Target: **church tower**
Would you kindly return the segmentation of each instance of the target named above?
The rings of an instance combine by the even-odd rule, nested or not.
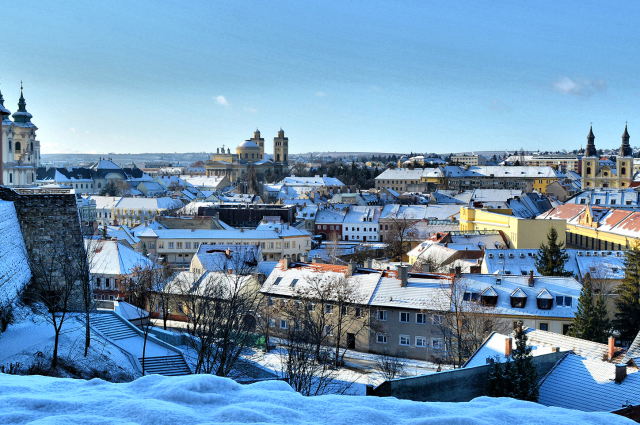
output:
[[[264,159],[264,145],[265,139],[260,137],[260,132],[258,128],[254,133],[254,137],[250,139],[249,140],[257,144],[260,148],[260,159]]]
[[[288,165],[288,138],[284,137],[284,132],[281,127],[278,132],[278,136],[274,138],[274,158],[272,158],[275,163],[278,164]]]
[[[596,177],[599,172],[599,159],[595,145],[595,137],[591,127],[587,138],[588,142],[582,161],[582,173],[581,184],[583,189],[588,189],[596,187]]]
[[[633,151],[629,143],[630,136],[627,129],[626,124],[622,139],[622,143],[620,148],[618,157],[616,159],[616,163],[618,182],[618,188],[628,188],[633,177]]]

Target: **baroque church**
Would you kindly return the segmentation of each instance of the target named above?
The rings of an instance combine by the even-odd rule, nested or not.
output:
[[[626,188],[630,187],[634,177],[633,168],[633,151],[629,143],[630,136],[626,124],[622,139],[622,143],[616,161],[616,167],[614,168],[608,165],[601,165],[600,160],[595,147],[595,137],[591,128],[588,137],[588,141],[585,153],[582,159],[582,171],[581,186],[583,190],[597,188]]]
[[[250,168],[253,167],[258,179],[262,180],[267,171],[283,173],[287,169],[288,163],[288,138],[284,136],[284,132],[281,128],[273,141],[273,158],[264,152],[265,139],[261,137],[260,132],[257,128],[254,133],[254,137],[244,141],[237,146],[235,153],[231,153],[231,149],[223,146],[216,151],[206,163],[206,174],[208,177],[221,176],[227,176],[231,182],[246,179],[249,173]]]
[[[35,185],[36,171],[41,162],[40,143],[36,138],[37,127],[31,121],[32,115],[26,110],[26,103],[23,93],[23,89],[21,86],[21,93],[18,104],[18,110],[11,115],[2,115],[2,123],[1,127],[2,135],[2,143],[0,155],[2,178],[2,184],[9,187],[31,187]],[[6,109],[3,96],[0,91],[0,105]]]

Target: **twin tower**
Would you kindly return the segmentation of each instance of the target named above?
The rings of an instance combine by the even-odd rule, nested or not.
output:
[[[616,161],[616,166],[614,167],[605,163],[601,163],[595,145],[595,137],[591,128],[589,133],[587,146],[582,160],[581,179],[582,189],[607,188],[629,188],[633,181],[634,175],[634,169],[633,150],[629,144],[630,137],[626,125],[622,138],[622,143]]]
[[[260,132],[257,128],[254,133],[254,137],[244,142],[237,147],[237,152],[241,159],[249,159],[251,151],[252,151],[259,147],[259,158],[264,160],[264,147],[265,139],[261,137]],[[284,132],[281,127],[277,135],[274,139],[273,155],[272,159],[275,164],[288,164],[288,138],[285,137]]]

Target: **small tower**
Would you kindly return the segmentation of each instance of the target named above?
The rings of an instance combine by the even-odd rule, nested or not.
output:
[[[581,176],[581,185],[583,189],[593,189],[596,185],[596,176],[598,175],[600,166],[599,159],[595,145],[595,137],[591,126],[587,139],[588,141],[582,161]]]
[[[260,159],[264,159],[264,145],[265,139],[260,137],[260,132],[258,127],[254,133],[254,137],[250,139],[249,140],[253,142],[259,146],[260,148]]]
[[[616,158],[617,178],[618,182],[617,187],[621,188],[625,188],[629,187],[632,181],[633,173],[633,151],[629,142],[630,136],[627,129],[627,125],[625,125],[625,129],[622,138],[622,143],[620,148],[618,157]]]
[[[278,132],[278,136],[274,138],[274,162],[278,164],[288,165],[288,138],[284,137],[284,132],[281,127]]]
[[[23,89],[21,86],[21,94],[18,105],[19,107],[17,111],[12,115],[15,123],[26,124],[31,124],[31,120],[32,116],[26,109],[26,102],[23,95]]]

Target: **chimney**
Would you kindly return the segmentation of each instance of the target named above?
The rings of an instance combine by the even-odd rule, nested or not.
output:
[[[348,276],[353,276],[356,269],[356,264],[351,261],[348,264]]]
[[[627,368],[626,364],[616,364],[615,367],[615,383],[620,384],[621,384],[626,377],[627,375]]]
[[[509,337],[505,340],[505,357],[510,357],[512,352],[512,339],[513,338]]]
[[[455,273],[456,275],[460,275],[461,273],[461,266],[456,266],[455,269]]]
[[[315,264],[322,264],[323,262],[321,257],[317,256],[316,256],[312,258],[312,263]]]
[[[401,282],[401,287],[407,287],[408,281],[408,266],[406,265],[400,265],[398,268],[399,275]]]
[[[228,269],[228,274],[231,275],[233,274],[233,269],[231,268]]]
[[[291,264],[291,258],[289,257],[285,257],[283,260],[284,264],[283,268],[285,269],[283,270],[288,270],[290,268]]]
[[[607,357],[610,362],[613,357],[615,349],[615,338],[613,337],[609,337],[608,342],[608,348]]]
[[[367,259],[365,262],[364,267],[368,269],[372,269],[373,267],[373,260],[371,259]]]
[[[528,286],[530,287],[534,287],[534,281],[533,270],[530,270],[530,272],[528,280]]]
[[[309,261],[309,257],[307,252],[304,252],[302,255],[302,261],[306,263],[310,262]]]

